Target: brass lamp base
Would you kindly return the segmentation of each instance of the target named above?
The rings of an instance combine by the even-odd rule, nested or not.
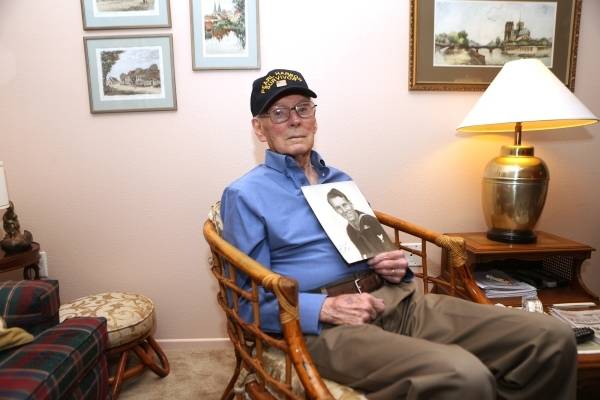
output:
[[[530,243],[534,243],[537,241],[537,237],[535,233],[531,230],[516,231],[494,228],[487,231],[487,238],[491,240],[496,241],[508,243],[519,243],[523,244]]]
[[[484,214],[488,228],[487,237],[491,240],[510,243],[532,243],[536,241],[536,236],[533,230],[542,212],[546,198],[549,178],[549,172],[544,161],[534,156],[534,150],[532,146],[513,145],[502,147],[501,155],[490,161],[485,170],[482,191],[482,199]]]

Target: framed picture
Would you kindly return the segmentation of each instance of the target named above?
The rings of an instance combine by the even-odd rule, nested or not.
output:
[[[170,5],[168,0],[81,0],[83,26],[85,30],[110,29],[135,28],[148,28],[171,27]]]
[[[258,16],[258,0],[190,0],[190,6],[192,45],[192,70],[215,69],[259,69]]]
[[[538,58],[562,81],[573,91],[574,87],[579,25],[582,0],[411,0],[409,90],[484,90],[507,61],[523,58]]]
[[[91,113],[169,110],[176,110],[176,97],[173,62],[172,34],[162,35],[116,36],[103,37],[97,36],[84,38],[84,44],[87,68],[90,108]]]

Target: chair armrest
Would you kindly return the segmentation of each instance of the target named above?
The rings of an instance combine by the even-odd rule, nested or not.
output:
[[[47,328],[58,324],[58,312],[60,304],[59,287],[59,282],[56,280],[21,280],[19,281],[6,281],[0,283],[0,314],[6,321],[8,327],[20,327],[35,335]]]
[[[222,258],[236,269],[244,273],[253,283],[253,288],[261,286],[275,294],[279,305],[280,321],[284,340],[288,348],[287,354],[291,360],[308,397],[312,399],[333,399],[317,370],[307,349],[300,326],[298,310],[298,284],[294,279],[288,278],[275,273],[265,267],[221,238],[212,222],[209,220],[204,223],[204,235],[211,248],[214,257]],[[252,297],[242,291],[234,284],[235,278],[227,279],[217,272],[215,274],[220,283],[233,291],[239,296],[256,301],[256,289]],[[229,311],[227,315],[233,324],[244,324]],[[238,351],[243,352],[240,344],[236,343],[239,339],[231,337]],[[259,324],[255,322],[249,330],[255,331],[260,330]],[[249,359],[243,359],[248,363],[254,363]]]
[[[380,211],[375,211],[376,216],[382,224],[394,229],[396,243],[399,247],[412,252],[413,250],[403,247],[399,241],[399,231],[421,239],[425,249],[425,242],[429,242],[443,249],[446,253],[451,276],[450,282],[436,277],[429,277],[427,271],[426,251],[416,252],[414,253],[422,257],[424,269],[423,273],[415,274],[424,280],[424,289],[427,293],[427,283],[432,283],[449,288],[451,295],[456,295],[457,283],[454,278],[454,274],[458,275],[458,279],[467,296],[474,302],[485,304],[492,304],[476,284],[471,272],[466,266],[467,254],[465,247],[464,239],[460,237],[449,236],[417,225]]]
[[[35,338],[33,342],[0,353],[0,378],[1,398],[50,399],[66,398],[73,385],[84,377],[100,363],[102,364],[101,374],[96,378],[102,382],[101,387],[108,387],[108,371],[106,365],[107,329],[106,318],[73,318],[46,330]]]

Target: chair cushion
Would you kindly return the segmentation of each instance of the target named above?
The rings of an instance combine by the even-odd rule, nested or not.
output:
[[[60,322],[70,318],[83,316],[90,317],[102,317],[107,318],[109,349],[138,340],[147,336],[154,327],[154,303],[148,298],[139,294],[119,292],[107,292],[98,294],[82,297],[68,304],[60,305]]]
[[[0,353],[0,398],[21,399],[56,399],[61,398],[69,391],[73,384],[83,378],[87,372],[95,368],[99,360],[103,359],[107,336],[106,331],[106,320],[101,318],[75,318],[45,331],[35,338],[33,342],[23,346]]]
[[[10,328],[6,328],[4,319],[0,316],[0,352],[7,349],[25,344],[30,342],[33,340],[33,336],[21,328],[17,327]]]
[[[263,352],[264,367],[271,376],[281,381],[285,379],[285,370],[286,362],[282,351],[274,347],[270,347]],[[367,400],[364,394],[348,386],[323,378],[323,381],[332,395],[337,400]],[[236,382],[236,392],[243,392],[243,386],[255,378],[253,374],[247,374],[247,370],[243,370]],[[305,394],[304,389],[294,369],[291,382],[292,390],[295,394],[301,397]],[[270,391],[277,399],[283,399],[284,397]]]
[[[58,323],[58,312],[60,303],[59,292],[59,284],[57,280],[22,280],[20,281],[10,281],[0,282],[0,315],[5,319],[7,328],[16,327],[20,327],[33,334],[37,334],[43,330]]]
[[[212,205],[211,206],[208,215],[209,220],[213,223],[218,234],[221,235],[223,230],[223,224],[220,212],[220,207],[221,203],[222,202],[218,201]]]

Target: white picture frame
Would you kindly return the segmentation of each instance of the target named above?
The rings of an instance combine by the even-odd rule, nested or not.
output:
[[[190,0],[191,35],[192,51],[192,70],[220,69],[260,69],[259,48],[258,7],[258,0]]]
[[[171,27],[170,0],[81,0],[82,16],[83,26],[84,30],[115,29],[142,28],[166,28]]]

